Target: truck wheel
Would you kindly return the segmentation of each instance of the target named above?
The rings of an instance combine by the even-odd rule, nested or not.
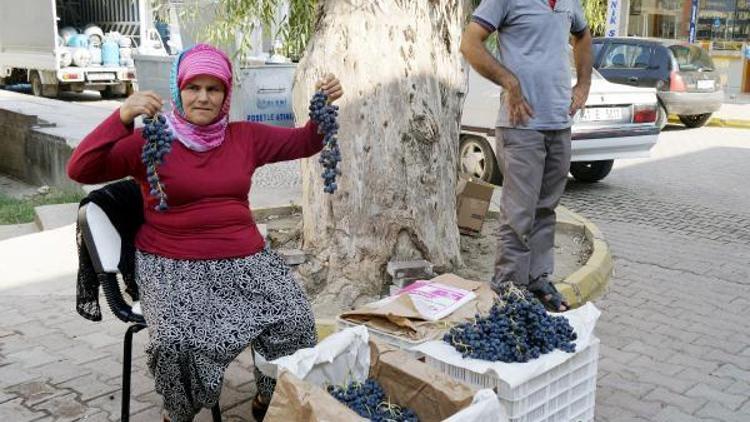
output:
[[[128,96],[128,84],[124,84],[120,85],[111,85],[107,86],[104,90],[100,91],[100,95],[105,99],[111,99]]]
[[[110,86],[108,86],[103,90],[99,91],[102,98],[103,99],[112,99],[117,97],[117,96],[113,91]]]
[[[602,161],[578,162],[571,163],[570,172],[577,181],[588,183],[593,183],[603,179],[609,174],[613,166],[614,160],[604,160]]]
[[[57,98],[59,94],[59,85],[57,84],[43,84],[42,87],[42,92],[43,96],[50,98]]]
[[[706,114],[690,115],[680,115],[678,116],[680,120],[686,127],[691,128],[698,128],[704,126],[708,121],[712,113],[704,113]]]
[[[475,178],[498,185],[502,185],[502,175],[499,169],[494,152],[487,140],[478,136],[465,136],[460,139],[459,154],[459,167],[461,172]]]
[[[33,95],[39,97],[43,96],[43,87],[42,83],[41,78],[37,72],[32,72],[29,77],[29,81],[31,85]]]
[[[43,84],[38,72],[35,71],[30,74],[29,79],[32,88],[32,92],[34,96],[42,97],[55,98],[59,95],[59,84]]]

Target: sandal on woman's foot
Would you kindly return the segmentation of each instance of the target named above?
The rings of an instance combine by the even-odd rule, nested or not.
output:
[[[270,403],[270,399],[263,399],[260,395],[256,395],[252,403],[251,409],[253,417],[258,422],[262,422],[267,412]]]
[[[561,312],[569,310],[569,306],[563,297],[555,287],[553,283],[545,276],[541,276],[528,285],[527,289],[536,296],[549,312]]]

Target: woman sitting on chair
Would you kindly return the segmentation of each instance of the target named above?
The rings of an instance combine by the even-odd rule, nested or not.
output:
[[[210,408],[218,401],[225,369],[249,344],[268,361],[316,344],[314,317],[308,299],[281,257],[266,247],[249,210],[248,194],[253,172],[264,164],[313,156],[321,150],[323,138],[312,120],[302,128],[289,129],[248,122],[228,122],[232,83],[231,63],[225,53],[203,43],[179,55],[171,80],[173,110],[166,114],[166,124],[176,140],[158,168],[143,155],[144,140],[141,129],[134,129],[134,119],[141,114],[153,118],[161,113],[163,102],[154,92],[137,92],[83,140],[73,153],[67,169],[70,178],[81,183],[94,184],[132,176],[139,182],[144,199],[145,222],[136,234],[136,280],[149,333],[148,366],[155,377],[156,391],[163,396],[165,411],[172,422],[190,421],[203,407]],[[257,394],[253,403],[253,414],[262,420],[276,382],[256,371]],[[317,84],[333,101],[343,94],[339,81],[331,75]]]

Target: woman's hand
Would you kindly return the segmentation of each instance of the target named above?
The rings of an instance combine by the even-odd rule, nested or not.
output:
[[[136,117],[140,115],[145,115],[152,117],[162,109],[164,102],[154,91],[144,91],[142,92],[137,92],[127,98],[120,108],[120,118],[123,124],[128,125],[132,124]]]
[[[341,86],[340,82],[334,75],[329,73],[324,77],[316,83],[316,91],[323,90],[327,94],[329,99],[329,103],[332,103],[343,95],[343,90]]]

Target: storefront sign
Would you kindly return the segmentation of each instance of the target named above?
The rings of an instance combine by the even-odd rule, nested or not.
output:
[[[621,0],[608,0],[607,19],[605,33],[605,37],[615,37],[619,35],[619,30],[621,7]]]
[[[698,6],[699,0],[692,0],[690,20],[689,31],[689,43],[696,43],[696,32],[697,18]]]

